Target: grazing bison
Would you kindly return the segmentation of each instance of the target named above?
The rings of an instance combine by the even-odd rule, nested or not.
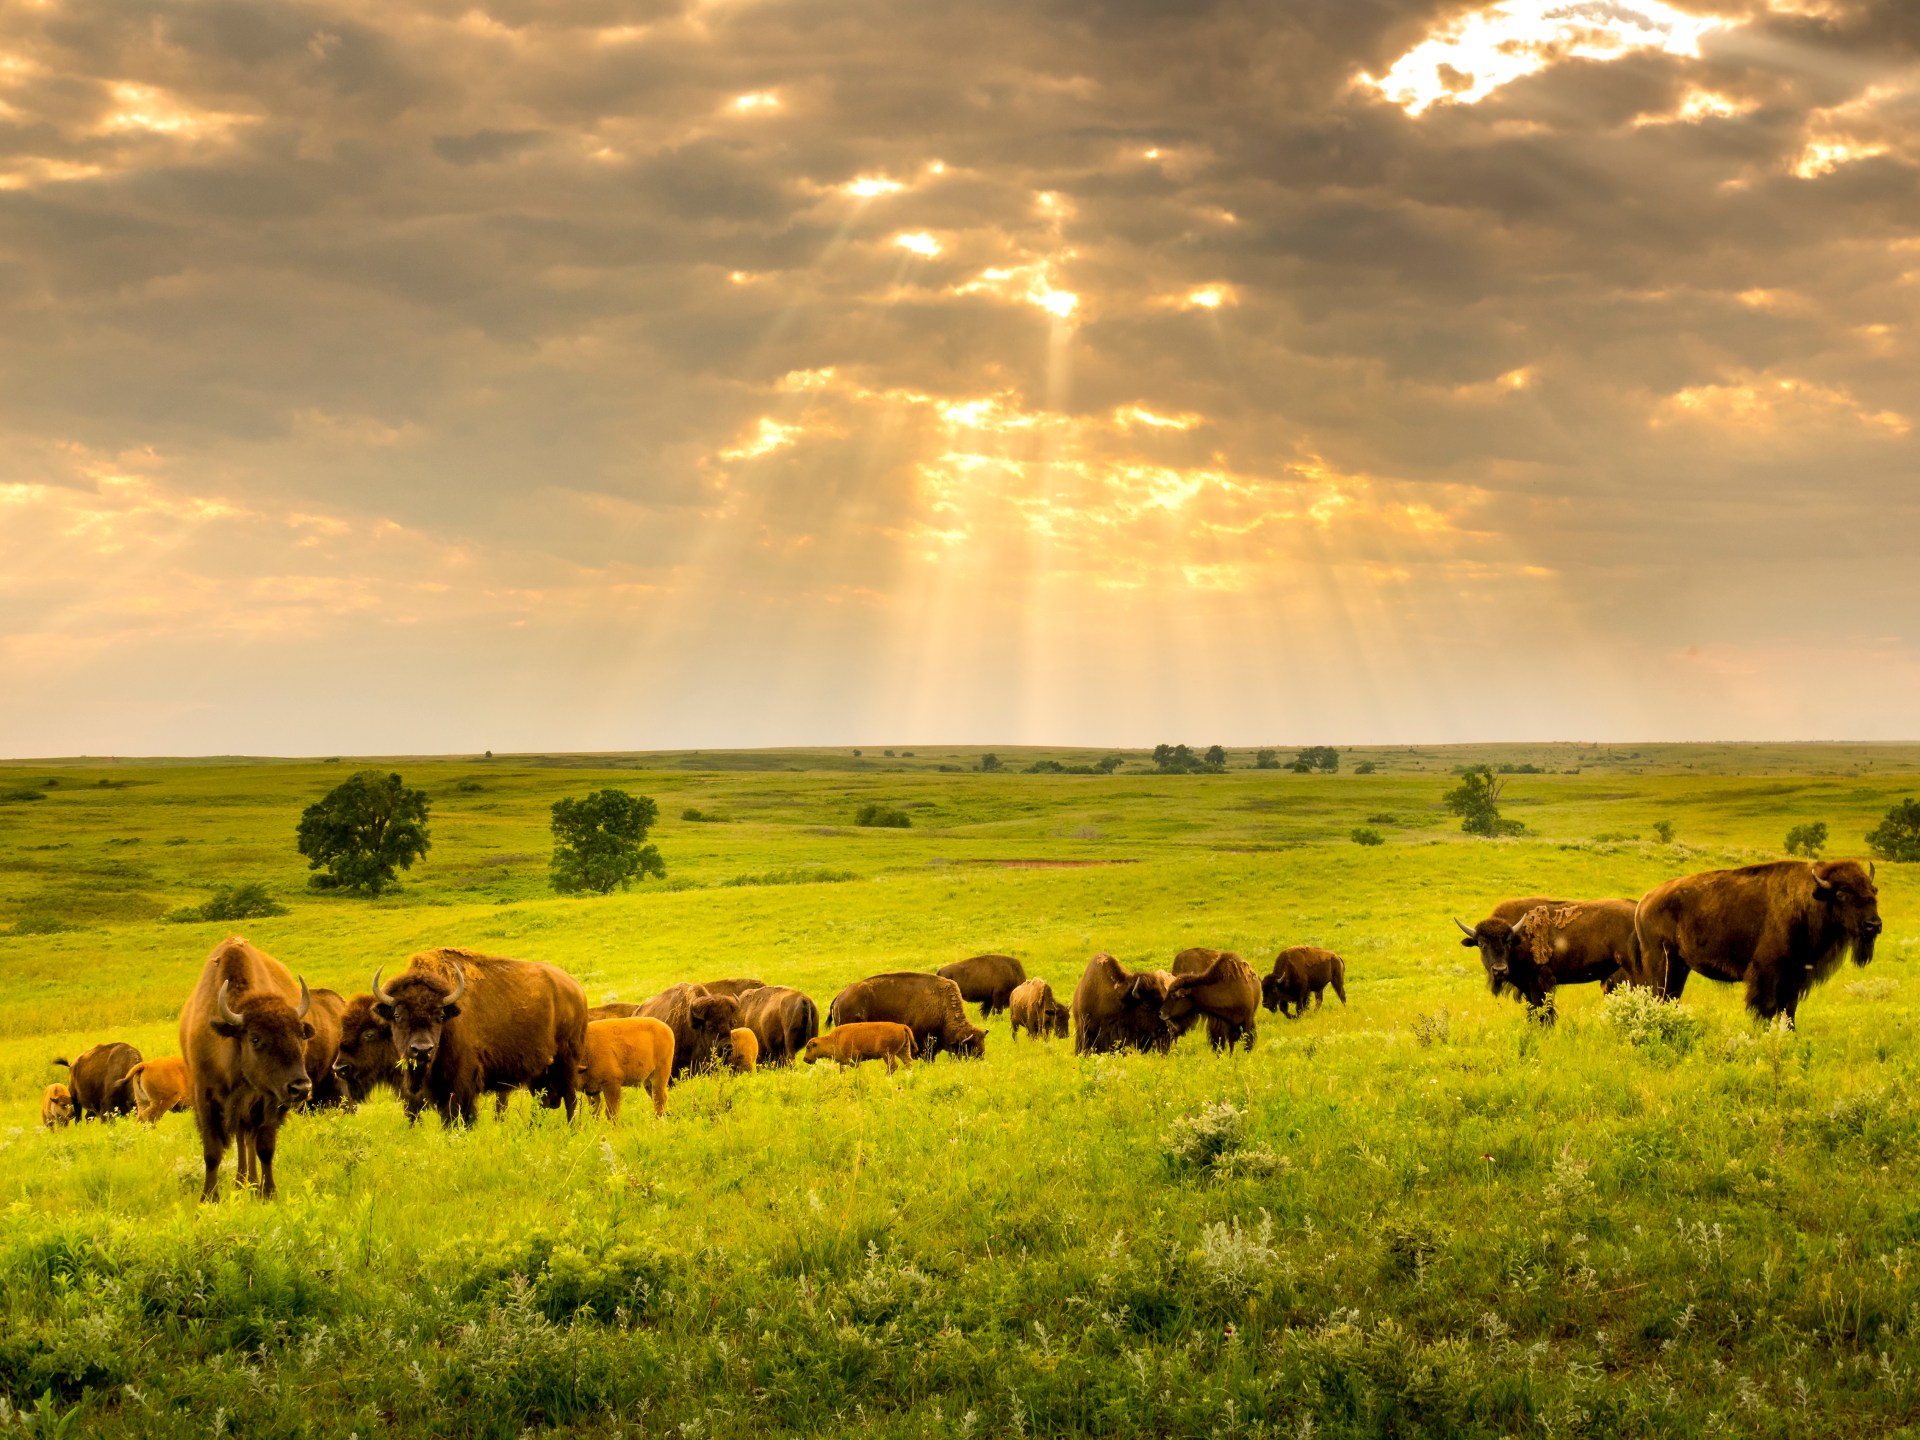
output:
[[[130,1071],[142,1061],[141,1051],[124,1042],[106,1042],[82,1051],[72,1062],[58,1057],[52,1063],[70,1070],[68,1083],[75,1121],[135,1113],[136,1105],[129,1078]]]
[[[967,1021],[964,1002],[958,985],[946,978],[921,972],[888,972],[853,983],[838,993],[829,1007],[829,1024],[836,1026],[860,1022],[889,1021],[905,1025],[913,1031],[921,1054],[930,1060],[947,1050],[964,1059],[984,1056],[986,1032]]]
[[[392,1041],[392,1025],[375,1013],[376,998],[371,993],[355,995],[344,1007],[340,1024],[341,1033],[332,1069],[342,1102],[357,1105],[381,1085],[398,1090],[402,1070]]]
[[[137,1118],[144,1123],[155,1124],[162,1115],[191,1108],[192,1084],[185,1060],[177,1056],[141,1062],[129,1073],[137,1106]]]
[[[1178,1037],[1202,1017],[1206,1019],[1210,1045],[1215,1050],[1231,1050],[1244,1037],[1247,1049],[1252,1050],[1256,1037],[1256,1018],[1261,998],[1260,979],[1239,954],[1196,947],[1181,951],[1174,959],[1172,977],[1161,1005],[1161,1017]]]
[[[401,1063],[400,1091],[410,1119],[431,1101],[445,1124],[473,1123],[481,1092],[526,1087],[538,1093],[547,1108],[564,1107],[570,1120],[575,1110],[577,1068],[583,1051],[587,1009],[584,991],[572,976],[552,965],[491,956],[460,948],[443,948],[414,954],[406,971],[384,987],[375,971],[373,1014],[391,1025],[393,1050]]]
[[[237,1144],[236,1175],[240,1185],[258,1182],[262,1199],[275,1193],[273,1166],[278,1130],[287,1112],[305,1102],[313,1087],[305,1066],[310,991],[277,960],[236,935],[216,944],[180,1014],[180,1048],[193,1082],[192,1105],[203,1151],[205,1176],[201,1200],[216,1198],[218,1172],[229,1141]]]
[[[1090,959],[1076,987],[1071,1004],[1076,1055],[1123,1049],[1166,1051],[1176,1037],[1162,1016],[1161,1009],[1173,977],[1168,971],[1129,971],[1113,957],[1103,953]]]
[[[1881,926],[1873,868],[1852,860],[1816,861],[1792,860],[1703,873],[1670,881],[1646,893],[1637,906],[1636,929],[1641,972],[1669,998],[1678,998],[1691,971],[1725,982],[1744,981],[1748,1010],[1766,1021],[1783,1013],[1793,1023],[1797,1007],[1811,985],[1833,973],[1849,950],[1857,966],[1869,964]]]
[[[735,1026],[752,1030],[758,1042],[760,1063],[788,1066],[804,1049],[806,1042],[820,1033],[819,1009],[811,998],[798,990],[783,986],[769,986],[749,991],[738,998]]]
[[[1609,991],[1620,977],[1634,978],[1638,970],[1638,947],[1635,938],[1635,903],[1627,899],[1535,904],[1509,926],[1483,920],[1475,936],[1492,994],[1509,988],[1527,1003],[1529,1016],[1551,1024],[1555,1018],[1554,992],[1559,985],[1601,982]]]
[[[1071,1011],[1057,1000],[1047,981],[1036,977],[1025,981],[1012,992],[1009,1005],[1012,1036],[1016,1038],[1023,1028],[1035,1039],[1042,1040],[1052,1037],[1067,1038],[1071,1033]]]
[[[334,1071],[341,1046],[347,1000],[336,991],[321,988],[310,990],[311,1006],[306,1018],[313,1032],[306,1046],[306,1066],[314,1088],[307,1102],[310,1108],[344,1103],[349,1096],[346,1087]]]
[[[889,1077],[901,1065],[910,1070],[916,1045],[915,1032],[907,1025],[883,1021],[843,1023],[825,1035],[809,1040],[804,1049],[804,1061],[810,1065],[821,1059],[833,1060],[842,1068],[858,1065],[866,1060],[877,1059],[884,1061]]]
[[[55,1082],[45,1086],[41,1106],[41,1123],[49,1129],[58,1129],[72,1122],[73,1106],[70,1091],[64,1083]]]
[[[734,978],[701,982],[701,988],[710,994],[730,996],[736,999],[751,991],[764,988],[764,982],[757,979],[745,978]]]
[[[1540,896],[1509,898],[1497,903],[1487,918],[1470,928],[1456,918],[1454,922],[1463,933],[1462,948],[1478,948],[1491,987],[1497,995],[1500,987],[1494,983],[1496,967],[1504,967],[1506,946],[1512,928],[1526,913],[1540,906],[1560,906],[1574,902]]]
[[[731,1031],[727,1041],[728,1063],[736,1073],[750,1073],[756,1068],[759,1050],[757,1036],[751,1028],[738,1027]]]
[[[643,1086],[650,1091],[656,1116],[664,1115],[673,1068],[675,1043],[672,1030],[663,1022],[645,1016],[594,1021],[586,1026],[584,1055],[579,1068],[579,1088],[589,1097],[596,1114],[604,1107],[609,1123],[618,1123],[623,1087]]]
[[[641,1004],[637,1014],[662,1021],[672,1030],[675,1042],[673,1076],[676,1080],[686,1073],[704,1071],[716,1064],[716,1053],[737,1024],[739,1001],[729,995],[712,995],[701,985],[682,981]]]
[[[973,957],[941,967],[936,974],[959,985],[964,1001],[978,1003],[982,1020],[1008,1008],[1013,991],[1027,978],[1022,963],[1012,956],[990,954]]]
[[[1317,1009],[1323,1002],[1323,992],[1330,986],[1345,1005],[1344,961],[1332,951],[1317,946],[1297,946],[1284,949],[1277,955],[1270,974],[1261,982],[1262,1002],[1267,1009],[1296,1019],[1303,1015],[1309,998]]]

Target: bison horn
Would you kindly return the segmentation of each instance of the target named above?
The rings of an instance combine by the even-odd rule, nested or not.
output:
[[[1474,931],[1461,922],[1455,917],[1454,922],[1459,929],[1465,934],[1471,938],[1477,938]]]
[[[384,966],[379,966],[376,970],[372,983],[372,990],[377,1002],[384,1004],[391,1004],[391,998],[381,985],[381,976]]]
[[[242,1017],[231,1008],[227,999],[230,981],[223,981],[216,998],[216,1010],[221,1021],[229,1025],[241,1026],[245,1023]]]
[[[311,1002],[311,996],[309,988],[303,976],[300,980],[301,996],[299,1004],[296,1010],[296,1018],[304,1019],[310,1010]]]
[[[458,1001],[464,992],[466,981],[463,968],[456,963],[454,967],[454,973],[455,986],[443,1004],[451,1005]]]

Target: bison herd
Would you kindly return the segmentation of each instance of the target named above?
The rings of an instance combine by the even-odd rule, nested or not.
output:
[[[929,972],[893,971],[852,982],[831,1000],[824,1035],[816,1003],[799,990],[746,978],[677,983],[642,1003],[590,1006],[579,982],[558,967],[448,947],[417,953],[393,979],[377,968],[369,991],[349,998],[308,984],[244,938],[230,937],[214,947],[179,1015],[180,1056],[148,1061],[124,1042],[96,1045],[68,1063],[69,1082],[46,1087],[41,1120],[49,1126],[131,1113],[150,1123],[171,1110],[191,1110],[203,1144],[204,1199],[213,1199],[226,1149],[236,1147],[238,1179],[271,1197],[278,1129],[294,1108],[360,1103],[382,1087],[396,1092],[410,1121],[431,1105],[445,1124],[471,1124],[486,1093],[501,1111],[518,1088],[572,1117],[580,1095],[617,1122],[624,1088],[647,1088],[657,1115],[665,1111],[669,1083],[690,1072],[831,1060],[843,1066],[879,1059],[890,1073],[918,1058],[984,1056],[987,1031],[969,1020],[964,1006],[978,1003],[982,1020],[1006,1011],[1014,1039],[1072,1038],[1077,1055],[1118,1050],[1163,1051],[1202,1022],[1213,1049],[1253,1048],[1259,1008],[1296,1018],[1330,989],[1346,1003],[1343,959],[1314,945],[1282,949],[1264,978],[1234,951],[1183,949],[1167,969],[1130,969],[1104,952],[1087,962],[1067,1004],[1011,955],[981,955]],[[1851,954],[1864,966],[1881,930],[1873,868],[1853,861],[1788,861],[1681,877],[1635,900],[1570,901],[1538,896],[1503,901],[1460,942],[1478,950],[1492,992],[1510,991],[1548,1021],[1559,984],[1630,983],[1676,998],[1691,972],[1745,984],[1748,1005],[1759,1018],[1793,1017],[1807,989]]]

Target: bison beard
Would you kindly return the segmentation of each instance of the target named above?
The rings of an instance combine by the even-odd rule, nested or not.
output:
[[[1692,970],[1723,982],[1744,981],[1748,1010],[1765,1021],[1783,1013],[1791,1024],[1808,989],[1837,969],[1850,949],[1857,965],[1869,964],[1882,927],[1873,868],[1851,860],[1812,862],[1793,860],[1708,872],[1673,880],[1648,892],[1637,905],[1635,928],[1641,969],[1670,999],[1679,997]]]
[[[393,1052],[401,1065],[400,1091],[410,1120],[431,1101],[446,1125],[475,1122],[479,1094],[490,1089],[506,1092],[523,1085],[539,1094],[546,1108],[564,1107],[570,1121],[575,1111],[577,1069],[583,1053],[587,1008],[584,991],[572,977],[552,965],[488,956],[462,949],[446,948],[413,955],[407,971],[383,988],[376,970],[373,1013],[391,1026]]]

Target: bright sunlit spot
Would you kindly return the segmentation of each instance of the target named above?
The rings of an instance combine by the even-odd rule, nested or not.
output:
[[[1449,23],[1400,57],[1384,76],[1361,75],[1358,81],[1416,117],[1439,101],[1470,104],[1484,99],[1501,87],[1566,59],[1612,60],[1642,49],[1697,57],[1702,37],[1726,26],[1723,20],[1689,14],[1656,0],[1505,0]]]
[[[845,193],[856,198],[865,199],[900,193],[906,188],[903,183],[883,177],[863,176],[849,182],[842,187]]]
[[[924,231],[898,234],[892,242],[898,247],[925,258],[936,258],[942,251],[942,246],[936,238]]]
[[[772,92],[756,92],[738,96],[731,103],[731,109],[739,113],[763,113],[781,108],[778,96]]]

